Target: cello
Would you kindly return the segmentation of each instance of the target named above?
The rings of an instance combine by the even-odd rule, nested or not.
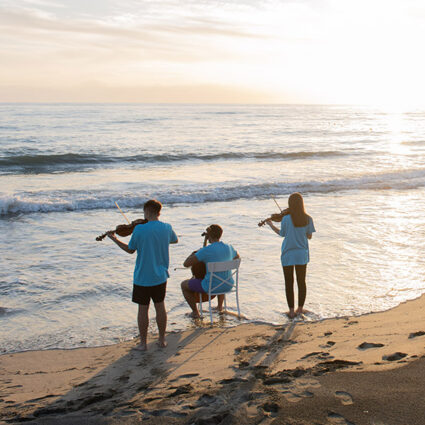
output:
[[[191,266],[192,277],[198,279],[204,279],[204,278],[206,274],[206,264],[203,262],[199,261],[199,262]],[[200,235],[204,237],[203,247],[207,246],[208,238],[207,232],[204,232]],[[206,302],[209,298],[207,293],[199,293],[200,298],[201,296],[202,302]],[[211,299],[215,299],[216,295],[211,295]],[[191,255],[196,254],[197,250],[193,251]]]
[[[206,267],[205,263],[201,262],[199,262],[192,266],[191,267],[191,271],[194,278],[198,279],[202,279],[205,277],[206,273]],[[207,244],[207,234],[208,233],[204,232],[200,235],[205,237],[204,238],[203,246],[204,248]],[[192,255],[196,254],[197,250],[192,252]]]

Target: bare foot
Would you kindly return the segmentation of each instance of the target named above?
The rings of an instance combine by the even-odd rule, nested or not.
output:
[[[199,319],[200,317],[199,313],[195,312],[192,312],[188,314],[189,316],[190,317],[194,319]]]
[[[290,312],[286,312],[286,315],[291,319],[293,319],[296,315],[294,311],[292,310],[288,311]]]
[[[307,310],[302,307],[298,307],[296,311],[294,312],[298,315],[310,313],[311,312]]]
[[[167,347],[168,344],[165,339],[163,340],[158,340],[157,343],[156,343],[159,348],[163,348]]]
[[[133,349],[137,351],[143,351],[141,352],[147,351],[147,344],[145,343],[140,343],[140,344],[134,347]]]

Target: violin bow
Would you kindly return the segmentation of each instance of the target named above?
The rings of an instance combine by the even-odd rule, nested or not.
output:
[[[129,223],[127,224],[131,224],[127,217],[126,216],[117,203],[117,202],[114,201],[115,204],[118,209],[123,216],[126,220]]]
[[[280,211],[281,213],[282,211],[282,210],[277,201],[276,200],[274,195],[271,195],[272,198],[276,204]]]

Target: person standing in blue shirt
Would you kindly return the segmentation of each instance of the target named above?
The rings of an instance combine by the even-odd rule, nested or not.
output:
[[[281,263],[283,268],[285,283],[286,296],[289,309],[288,316],[293,319],[297,314],[307,312],[303,309],[306,297],[306,270],[309,259],[309,249],[308,240],[312,238],[312,234],[315,230],[313,220],[305,211],[303,198],[300,193],[292,193],[288,200],[288,214],[283,216],[280,230],[274,225],[270,218],[265,221],[271,228],[276,233],[284,238],[281,250]],[[298,289],[298,307],[295,312],[294,307],[294,267],[296,273]]]
[[[210,244],[191,254],[184,262],[184,267],[191,267],[201,262],[206,263],[213,262],[230,261],[234,259],[240,258],[239,255],[232,245],[227,244],[220,241],[223,230],[218,224],[212,224],[205,230],[205,238]],[[181,285],[183,295],[188,303],[192,310],[191,317],[196,318],[200,317],[197,305],[199,301],[199,294],[207,294],[209,289],[210,273],[207,272],[203,279],[192,278],[192,279],[183,281]],[[233,287],[226,284],[221,285],[221,281],[214,277],[212,281],[212,295],[219,285],[218,291],[223,292],[230,291]],[[230,271],[215,273],[223,279],[228,279],[234,284]],[[218,295],[218,310],[222,311],[224,295]]]
[[[152,299],[156,310],[156,320],[159,333],[158,344],[161,348],[166,346],[165,333],[167,321],[167,314],[164,301],[166,292],[166,286],[169,275],[169,244],[177,243],[178,239],[170,224],[159,221],[159,217],[162,205],[158,200],[149,200],[144,205],[144,216],[148,223],[137,225],[134,229],[128,245],[117,239],[112,232],[107,235],[122,249],[132,255],[137,249],[137,257],[133,277],[133,290],[132,301],[138,304],[138,324],[141,342],[137,349],[145,352],[147,348],[147,335],[149,320],[148,314],[150,299]]]

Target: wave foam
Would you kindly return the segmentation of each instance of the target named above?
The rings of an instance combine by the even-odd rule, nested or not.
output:
[[[166,204],[196,203],[230,201],[240,199],[265,198],[274,195],[284,196],[297,191],[304,194],[313,193],[335,193],[353,190],[388,190],[393,189],[402,190],[419,188],[425,186],[425,168],[397,172],[372,175],[349,179],[337,179],[325,181],[284,182],[213,186],[205,185],[193,190],[193,185],[186,185],[171,187],[166,191],[157,190],[154,188],[147,193],[145,188],[135,189],[127,194],[116,191],[61,191],[24,193],[0,196],[0,216],[20,214],[75,211],[102,209],[115,209],[115,200],[124,208],[141,208],[148,198],[154,197]],[[136,192],[144,195],[134,195]]]

